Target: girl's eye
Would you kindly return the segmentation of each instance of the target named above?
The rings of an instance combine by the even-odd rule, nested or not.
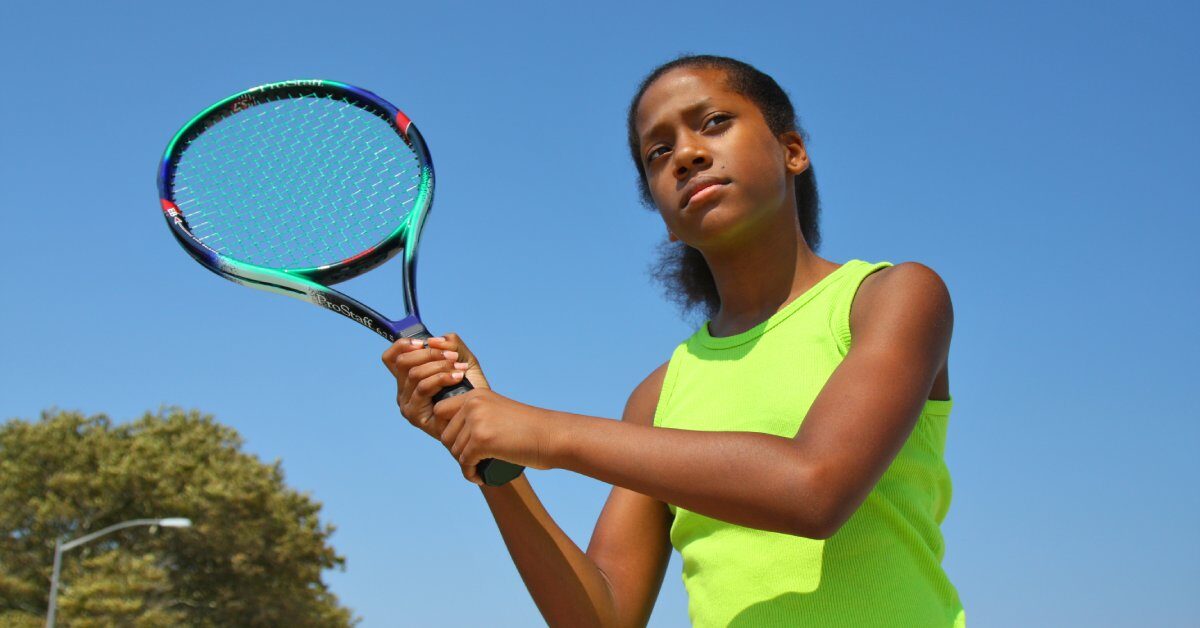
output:
[[[665,146],[658,146],[649,152],[646,158],[647,163],[654,161],[658,157],[666,153],[669,149]]]
[[[724,114],[715,114],[703,121],[702,129],[708,129],[720,124],[731,119],[731,116]]]

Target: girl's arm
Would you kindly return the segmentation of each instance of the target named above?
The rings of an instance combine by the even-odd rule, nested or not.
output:
[[[521,577],[547,623],[552,626],[646,626],[658,595],[670,554],[669,531],[671,516],[664,503],[621,487],[613,488],[596,525],[586,554],[559,528],[537,498],[526,478],[522,476],[504,487],[484,487],[482,491]],[[650,425],[664,369],[660,368],[635,390],[625,409],[624,422]]]
[[[487,487],[482,491],[522,579],[547,623],[552,626],[646,626],[661,585],[670,552],[669,539],[670,512],[661,502],[615,486],[596,525],[586,554],[560,529],[538,499],[527,479],[522,476],[502,487]],[[384,355],[384,362],[397,379],[399,403],[406,418],[416,426],[436,437],[440,425],[423,421],[431,415],[430,395],[445,385],[455,372],[465,371],[480,390],[488,387],[475,359],[457,337],[451,335],[445,340],[433,339],[429,350],[397,342]],[[664,364],[634,390],[624,411],[625,422],[650,425],[665,370]],[[443,348],[453,345],[458,350],[446,356]]]
[[[909,437],[937,374],[946,363],[952,327],[952,309],[947,288],[937,274],[920,264],[907,263],[879,271],[863,281],[850,313],[854,344],[811,406],[798,433],[792,439],[751,432],[710,432],[669,429],[550,411],[521,404],[489,391],[477,391],[439,403],[434,411],[446,426],[441,437],[463,466],[464,475],[475,481],[474,464],[490,456],[536,468],[566,468],[658,500],[739,525],[815,538],[830,537],[857,509]]]

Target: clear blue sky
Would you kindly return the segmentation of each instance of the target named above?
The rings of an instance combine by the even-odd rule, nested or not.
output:
[[[6,273],[0,320],[0,418],[33,417],[54,406],[129,420],[164,403],[202,409],[240,431],[263,460],[281,459],[290,484],[320,500],[348,569],[327,574],[335,593],[372,627],[414,625],[535,625],[541,620],[515,572],[482,499],[442,448],[399,417],[379,338],[316,307],[235,286],[207,273],[180,252],[160,218],[153,178],[164,145],[183,121],[218,98],[256,84],[292,78],[326,78],[364,86],[395,102],[420,124],[438,165],[438,200],[423,241],[420,277],[423,314],[433,329],[465,335],[500,392],[535,405],[616,418],[628,393],[691,330],[645,274],[663,230],[656,216],[638,206],[624,140],[623,109],[641,75],[681,52],[728,54],[760,66],[790,91],[807,130],[824,206],[825,258],[924,262],[939,272],[951,288],[957,321],[950,363],[954,406],[947,453],[956,491],[947,521],[945,567],[960,590],[973,626],[1182,625],[1200,617],[1199,405],[1195,396],[1198,296],[1193,241],[1200,223],[1198,10],[1189,3],[884,3],[827,9],[812,3],[515,3],[296,3],[6,3],[0,10],[0,59],[5,87],[0,103],[0,253]],[[564,471],[533,472],[530,480],[564,530],[584,546],[609,487]],[[651,626],[686,626],[686,602],[674,558]],[[397,266],[346,288],[386,312],[399,306]]]

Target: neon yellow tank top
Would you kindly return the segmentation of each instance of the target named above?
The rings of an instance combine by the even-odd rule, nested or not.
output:
[[[698,627],[834,626],[963,627],[966,619],[957,592],[942,569],[943,541],[939,526],[949,507],[952,485],[942,456],[952,400],[928,400],[911,436],[862,506],[835,535],[824,541],[733,525],[670,505],[674,518],[670,532],[671,543],[683,558],[683,581],[688,593],[691,622]],[[891,264],[849,260],[762,324],[732,337],[712,337],[705,325],[672,353],[654,418],[655,426],[693,430],[761,432],[789,438],[796,434],[808,409],[851,345],[849,308],[864,277]]]

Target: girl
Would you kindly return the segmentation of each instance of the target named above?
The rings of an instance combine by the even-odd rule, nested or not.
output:
[[[395,343],[382,357],[397,381],[399,409],[410,422],[447,446],[469,480],[479,485],[523,580],[548,624],[559,626],[631,626],[647,624],[673,546],[681,553],[692,623],[699,626],[962,626],[966,623],[957,593],[940,566],[943,548],[939,525],[950,503],[950,484],[942,453],[951,402],[946,368],[953,320],[950,298],[941,277],[921,264],[851,261],[841,265],[818,257],[817,196],[813,172],[791,103],[773,79],[739,60],[695,55],[665,64],[646,77],[630,104],[627,131],[644,198],[657,209],[674,244],[661,272],[685,304],[702,307],[709,319],[630,394],[621,422],[530,407],[491,391],[477,359],[458,336]],[[483,487],[474,467],[488,457],[539,469],[566,468],[614,485],[585,553],[554,523],[523,476],[502,487]],[[466,377],[477,389],[433,405],[430,396]]]

